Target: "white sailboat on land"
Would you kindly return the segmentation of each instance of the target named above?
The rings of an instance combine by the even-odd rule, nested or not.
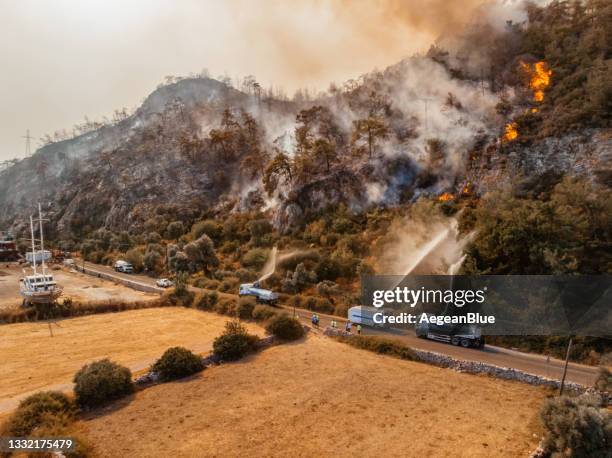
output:
[[[62,293],[62,289],[54,280],[53,275],[47,272],[45,258],[43,228],[43,221],[40,203],[38,206],[39,214],[38,220],[40,235],[40,252],[43,255],[40,257],[41,269],[40,273],[37,269],[37,259],[36,240],[34,234],[34,219],[30,215],[30,220],[32,243],[32,258],[31,262],[32,266],[33,274],[24,276],[20,281],[20,288],[21,294],[24,299],[24,305],[53,304]]]

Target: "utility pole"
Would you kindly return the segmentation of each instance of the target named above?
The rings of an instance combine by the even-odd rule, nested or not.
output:
[[[561,382],[559,395],[562,396],[563,394],[564,387],[566,376],[568,365],[571,348],[573,340],[573,339],[574,338],[570,337],[568,344],[565,361],[564,369],[562,378]]]
[[[26,135],[21,137],[26,139],[25,150],[25,156],[26,158],[31,156],[31,141],[33,138],[30,134],[29,128],[28,130],[27,128]]]

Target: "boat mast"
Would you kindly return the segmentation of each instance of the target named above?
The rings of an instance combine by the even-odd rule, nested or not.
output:
[[[39,217],[40,242],[41,246],[41,257],[42,273],[46,281],[46,267],[45,262],[44,243],[43,230],[43,226],[42,222],[43,222],[40,203],[38,203]]]
[[[36,274],[36,263],[35,248],[34,227],[33,222],[33,218],[30,214],[31,237],[32,243],[32,265],[34,273],[35,276]]]

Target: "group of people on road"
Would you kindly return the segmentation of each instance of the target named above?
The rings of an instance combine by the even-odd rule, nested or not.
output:
[[[319,320],[318,315],[314,314],[313,313],[312,321],[313,325],[315,325],[318,329]],[[347,333],[351,333],[352,327],[352,323],[348,320],[345,325],[345,330]],[[335,329],[339,328],[338,327],[338,323],[336,320],[332,319],[330,323],[330,326]],[[362,326],[359,324],[356,326],[357,330],[357,334],[360,335],[362,330]],[[315,323],[315,316],[316,318],[316,326]]]

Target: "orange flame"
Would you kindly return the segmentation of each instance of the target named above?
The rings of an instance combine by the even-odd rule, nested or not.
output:
[[[529,76],[529,86],[533,91],[533,99],[537,102],[542,102],[544,99],[544,91],[550,84],[551,77],[553,72],[549,68],[547,63],[543,61],[540,61],[533,64],[528,64],[521,61],[520,64],[522,69]]]
[[[471,191],[472,184],[469,181],[463,188],[461,193],[465,195],[470,193]]]
[[[518,130],[518,126],[516,122],[511,122],[505,126],[505,132],[503,138],[503,140],[509,142],[515,140],[519,135]]]
[[[442,202],[446,202],[454,199],[454,195],[450,193],[446,192],[444,193],[438,197],[438,201]]]

